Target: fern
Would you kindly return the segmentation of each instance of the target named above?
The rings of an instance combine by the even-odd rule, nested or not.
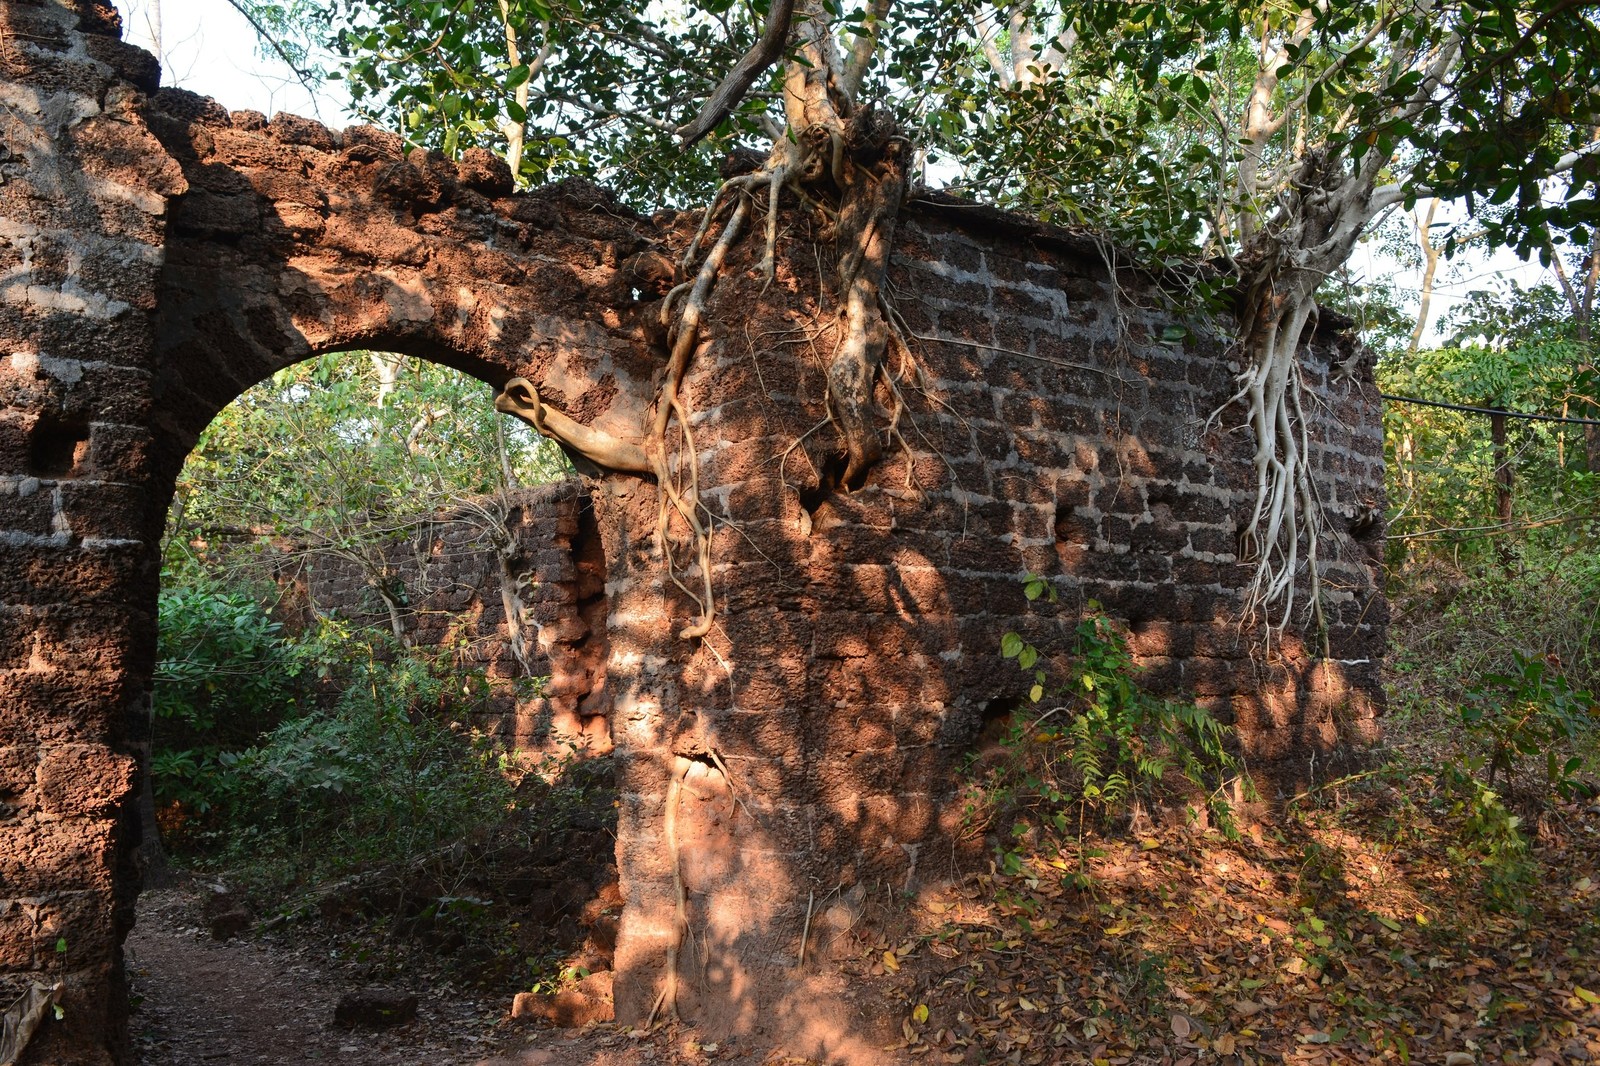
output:
[[[1077,626],[1072,665],[1065,682],[1052,682],[1037,649],[1013,632],[1005,635],[1000,650],[1032,679],[1031,701],[1038,714],[1017,719],[1005,742],[1013,757],[992,783],[1002,806],[1029,815],[1029,823],[1055,828],[1062,835],[1074,822],[1081,827],[1086,818],[1103,824],[1128,815],[1162,796],[1169,777],[1176,773],[1207,796],[1206,804],[1225,833],[1234,834],[1231,810],[1222,795],[1222,785],[1238,771],[1228,747],[1232,731],[1203,708],[1191,702],[1160,698],[1141,689],[1125,638],[1093,600]],[[1015,867],[1019,837],[1013,835],[1000,847],[1003,868]],[[1036,578],[1028,582],[1029,599],[1052,598],[1049,587]]]

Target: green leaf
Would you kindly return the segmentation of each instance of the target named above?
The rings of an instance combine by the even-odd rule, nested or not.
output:
[[[1002,637],[1001,646],[1001,652],[1004,657],[1009,659],[1018,657],[1022,651],[1024,646],[1022,638],[1014,632],[1008,632]]]

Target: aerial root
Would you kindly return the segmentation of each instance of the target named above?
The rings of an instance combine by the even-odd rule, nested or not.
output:
[[[715,612],[710,559],[710,529],[700,517],[698,457],[691,426],[680,396],[682,380],[699,336],[706,300],[726,258],[727,252],[740,233],[749,210],[748,198],[740,196],[726,225],[700,267],[676,315],[675,329],[669,334],[670,358],[651,426],[647,450],[660,491],[657,536],[672,582],[695,602],[701,614],[699,620],[678,632],[681,639],[703,638],[713,627]],[[685,523],[693,540],[695,560],[701,571],[701,591],[691,590],[678,575],[670,541],[670,522],[674,512]],[[674,420],[681,436],[679,468],[674,472],[668,452],[666,433]],[[709,228],[703,221],[702,234]]]
[[[1244,616],[1266,616],[1268,638],[1282,634],[1293,618],[1297,595],[1301,537],[1305,540],[1312,622],[1324,655],[1328,651],[1319,560],[1321,510],[1310,468],[1311,442],[1302,407],[1303,383],[1296,358],[1296,349],[1314,303],[1267,296],[1278,304],[1265,309],[1254,360],[1239,374],[1237,391],[1209,419],[1213,423],[1225,407],[1239,401],[1247,407],[1247,423],[1254,434],[1255,499],[1251,514],[1240,535],[1240,559],[1255,566],[1245,590]]]

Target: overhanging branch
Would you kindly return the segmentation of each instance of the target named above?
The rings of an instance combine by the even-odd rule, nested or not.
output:
[[[696,117],[676,131],[682,146],[686,148],[696,143],[727,118],[744,99],[755,79],[781,56],[789,31],[795,0],[773,0],[762,37],[738,62],[711,94]]]

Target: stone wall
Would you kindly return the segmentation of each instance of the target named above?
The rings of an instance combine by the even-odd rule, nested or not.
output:
[[[165,503],[139,487],[149,455],[156,318],[169,198],[186,188],[182,171],[147,130],[137,111],[160,73],[152,58],[119,42],[114,12],[85,5],[7,3],[0,19],[0,352],[0,1001],[35,984],[63,986],[64,1023],[45,1022],[30,1048],[31,1062],[104,1062],[126,1056],[126,999],[120,945],[133,920],[138,820],[133,804],[147,683],[155,654],[154,561],[146,546],[158,535]]]
[[[584,467],[593,525],[575,565],[606,576],[603,602],[579,591],[591,635],[606,613],[604,687],[620,779],[618,862],[625,902],[616,960],[619,1019],[639,1023],[672,977],[680,1014],[708,1035],[738,1033],[800,1051],[875,1062],[882,1037],[835,995],[826,970],[831,945],[869,892],[901,890],[960,869],[958,769],[989,718],[1016,706],[1026,681],[996,655],[1002,633],[1023,631],[1060,667],[1077,617],[1092,598],[1126,623],[1156,685],[1189,689],[1228,715],[1258,763],[1371,735],[1386,614],[1373,566],[1382,512],[1378,398],[1366,357],[1326,325],[1304,348],[1329,589],[1328,656],[1307,654],[1301,617],[1273,642],[1243,613],[1236,537],[1254,501],[1249,437],[1229,399],[1233,370],[1225,347],[1175,315],[1162,285],[1084,237],[924,195],[906,205],[890,277],[905,346],[892,345],[877,393],[886,453],[859,484],[843,485],[843,445],[827,418],[824,367],[838,324],[822,278],[830,242],[798,204],[787,208],[778,274],[770,286],[754,271],[757,241],[735,245],[683,386],[712,540],[716,623],[705,640],[681,640],[698,567],[668,568],[658,544],[659,492],[649,479]],[[276,370],[321,353],[369,346],[437,360],[497,385],[525,376],[549,406],[617,439],[641,441],[666,355],[659,309],[696,220],[634,215],[601,190],[573,184],[514,195],[505,165],[482,151],[453,164],[367,127],[335,132],[303,119],[240,112],[156,86],[150,57],[120,45],[108,10],[54,0],[0,6],[0,114],[8,154],[0,169],[0,709],[0,992],[62,981],[66,1017],[39,1030],[26,1062],[66,1064],[126,1061],[121,949],[139,882],[135,807],[153,653],[160,531],[176,473],[201,430],[229,401]],[[1062,594],[1053,612],[1032,612],[1020,592],[1025,573],[1046,575]],[[1161,344],[1171,325],[1188,326],[1186,341]]]
[[[686,609],[630,541],[655,503],[649,485],[611,478],[596,509],[622,518],[607,525],[614,646],[629,632],[646,662],[678,657],[672,677],[612,661],[611,676],[623,799],[618,861],[628,899],[618,949],[618,973],[655,973],[676,935],[679,895],[697,944],[719,962],[677,989],[687,1014],[716,1031],[739,1031],[769,1020],[811,1047],[835,1046],[837,1006],[822,995],[792,995],[801,937],[816,898],[955,875],[976,857],[961,854],[960,768],[990,718],[1019,705],[1032,681],[998,656],[1000,636],[1015,629],[1039,645],[1060,678],[1075,624],[1091,600],[1125,623],[1155,689],[1192,692],[1234,724],[1253,761],[1264,764],[1374,735],[1386,614],[1374,567],[1372,516],[1383,504],[1379,411],[1370,358],[1331,329],[1311,337],[1302,362],[1319,411],[1311,442],[1324,512],[1329,658],[1314,661],[1296,634],[1269,646],[1259,626],[1244,623],[1236,539],[1255,500],[1249,437],[1208,418],[1230,400],[1236,368],[1217,341],[1158,342],[1178,319],[1156,281],[1129,269],[1111,277],[1094,241],[928,196],[908,207],[890,276],[908,347],[888,356],[895,387],[878,389],[885,416],[899,405],[899,432],[862,486],[838,485],[845,457],[837,439],[815,431],[827,418],[821,353],[834,345],[814,262],[794,255],[767,288],[747,247],[723,275],[710,313],[720,327],[697,353],[685,390],[698,438],[701,493],[718,519],[712,553],[720,626],[701,648],[673,643]],[[619,1017],[644,1017],[660,980],[619,983]],[[1021,588],[1028,573],[1048,576],[1060,595],[1054,610],[1030,608]],[[833,906],[810,930],[821,945],[855,918],[848,905]],[[796,244],[822,241],[794,222]]]
[[[492,686],[486,701],[472,710],[469,725],[511,751],[559,754],[574,746],[591,755],[611,750],[605,675],[607,657],[604,561],[591,505],[580,483],[572,481],[510,491],[505,497],[488,497],[417,522],[414,532],[377,552],[383,569],[369,577],[361,565],[346,557],[295,551],[274,567],[285,594],[279,610],[292,629],[306,625],[312,610],[389,633],[391,615],[373,586],[376,579],[399,591],[399,615],[410,646],[450,657],[467,669],[482,670]]]

